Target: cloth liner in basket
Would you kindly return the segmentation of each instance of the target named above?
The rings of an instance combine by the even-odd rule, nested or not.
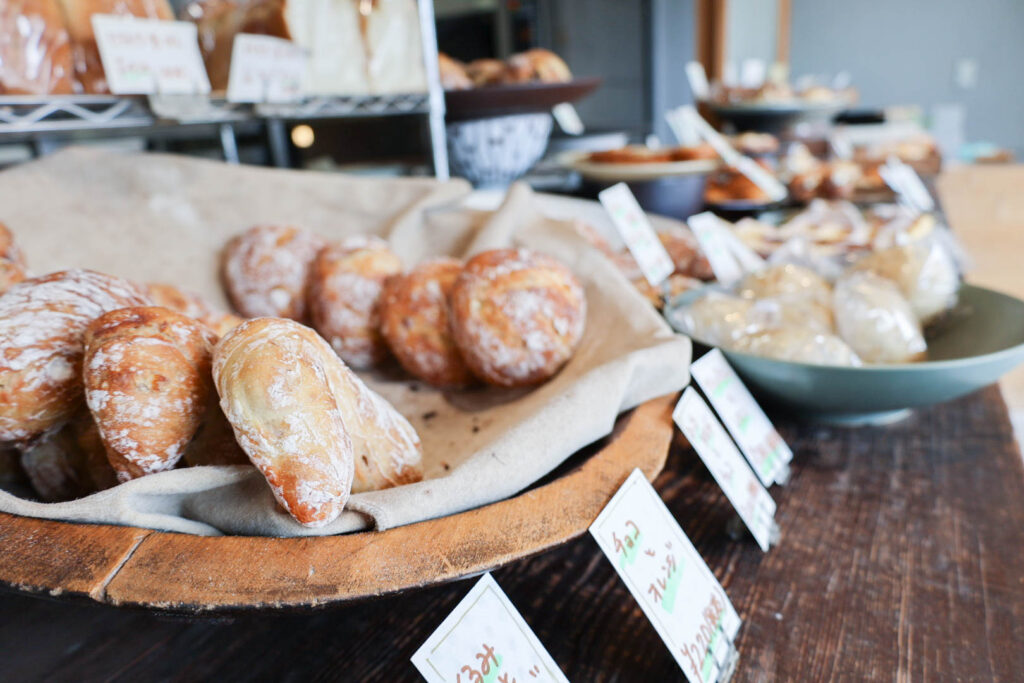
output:
[[[370,528],[385,529],[458,512],[513,496],[550,472],[575,451],[609,434],[618,414],[654,397],[681,390],[689,381],[690,341],[675,334],[609,261],[578,236],[568,222],[548,218],[539,211],[537,197],[525,186],[513,186],[501,208],[493,212],[457,208],[470,189],[463,181],[440,182],[430,179],[373,179],[239,166],[164,155],[126,155],[74,148],[0,174],[0,216],[23,247],[34,275],[71,267],[90,268],[144,282],[169,282],[226,305],[218,279],[218,254],[229,237],[255,224],[284,223],[307,227],[332,240],[360,232],[385,236],[409,268],[427,256],[467,256],[488,248],[515,245],[550,253],[573,269],[587,290],[588,314],[585,336],[574,358],[550,382],[529,390],[482,388],[441,393],[392,369],[361,375],[410,419],[423,440],[425,481],[396,488],[353,495],[345,512],[333,524],[315,530],[302,527],[278,507],[261,475],[249,466],[184,468],[144,477],[69,503],[39,503],[0,491],[0,511],[41,518],[127,525],[205,535],[230,534],[279,536],[328,535]]]

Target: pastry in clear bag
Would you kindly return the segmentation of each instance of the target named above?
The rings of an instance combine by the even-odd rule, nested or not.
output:
[[[848,344],[834,334],[797,326],[785,326],[760,331],[742,337],[735,342],[733,350],[773,359],[819,365],[844,366],[862,366],[861,360]]]
[[[854,264],[851,269],[855,271],[868,271],[895,282],[909,303],[918,320],[925,326],[956,305],[960,284],[960,276],[955,260],[948,250],[936,240],[929,239],[892,247],[869,254]]]
[[[784,296],[791,297],[803,297],[826,304],[831,299],[832,289],[828,282],[814,270],[800,265],[789,263],[783,263],[769,266],[744,278],[739,287],[739,296],[749,299]]]
[[[834,294],[834,311],[837,330],[844,341],[867,363],[901,363],[923,360],[927,349],[917,317],[895,283],[870,272],[861,271],[847,274],[836,283]]]
[[[671,311],[669,315],[674,326],[689,336],[707,345],[729,348],[741,337],[757,330],[751,323],[749,315],[754,305],[753,301],[718,292],[710,292],[691,303]]]

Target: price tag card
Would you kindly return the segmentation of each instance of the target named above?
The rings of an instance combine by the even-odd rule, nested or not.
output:
[[[721,351],[715,348],[691,364],[691,374],[733,437],[764,486],[768,487],[774,482],[782,484],[788,479],[788,464],[794,455],[742,381],[728,363]]]
[[[708,99],[710,95],[710,88],[705,68],[700,62],[694,61],[689,61],[685,67],[685,72],[695,100],[699,101]]]
[[[693,387],[687,387],[673,413],[673,418],[721,488],[732,505],[763,551],[767,552],[779,532],[774,519],[776,506],[770,495],[757,478],[711,410]]]
[[[698,241],[702,250],[707,258],[717,280],[725,287],[731,287],[745,276],[745,271],[733,252],[730,245],[724,237],[723,230],[718,217],[708,211],[690,217],[687,222]]]
[[[574,106],[566,101],[555,106],[552,110],[552,114],[562,131],[570,135],[582,135],[585,131],[585,127],[582,120]]]
[[[909,166],[895,157],[890,157],[887,162],[878,169],[883,180],[913,209],[919,212],[926,213],[935,209],[934,200],[918,174]]]
[[[690,682],[699,683],[726,680],[735,664],[736,652],[733,642],[741,624],[740,618],[717,580],[641,471],[636,468],[590,527],[591,533],[651,622]]]
[[[413,656],[411,661],[429,683],[525,683],[540,682],[569,683],[562,672],[491,575],[486,573]]]
[[[600,192],[598,198],[610,216],[614,225],[650,284],[656,287],[675,270],[674,264],[658,238],[650,222],[627,185],[623,183],[619,183]]]
[[[296,102],[304,96],[303,83],[306,67],[307,55],[304,49],[290,41],[269,36],[240,33],[236,35],[233,44],[227,93],[227,98],[229,102],[279,103]]]
[[[98,14],[93,14],[91,20],[102,63],[111,92],[115,94],[205,94],[210,92],[210,83],[199,51],[196,24],[192,23]]]

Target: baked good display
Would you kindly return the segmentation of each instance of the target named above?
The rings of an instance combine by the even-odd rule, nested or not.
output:
[[[455,342],[467,364],[475,375],[487,382],[501,386],[525,386],[539,383],[554,375],[571,356],[583,336],[586,314],[585,291],[570,270],[551,257],[523,249],[506,248],[483,252],[468,260],[451,293],[452,332]]]
[[[26,265],[24,257],[20,249],[15,242],[14,235],[5,224],[0,223],[0,257],[24,267]]]
[[[236,441],[232,427],[223,413],[218,402],[215,398],[209,404],[193,439],[184,452],[183,461],[187,466],[205,466],[246,465],[250,464],[248,457]]]
[[[807,267],[790,263],[784,263],[769,266],[759,271],[751,273],[741,281],[738,291],[741,297],[752,299],[777,297],[801,298],[828,304],[832,296],[832,287],[821,275]]]
[[[121,482],[174,468],[197,432],[211,398],[210,366],[214,335],[197,321],[163,307],[131,307],[108,312],[90,323],[85,334],[85,353],[82,372],[87,404],[94,416],[110,462]]]
[[[173,285],[162,283],[150,283],[145,286],[147,295],[154,305],[161,306],[200,321],[219,337],[224,335],[243,321],[239,316],[223,311],[217,310],[214,306],[197,295],[185,291]]]
[[[0,297],[0,441],[26,441],[70,419],[83,404],[81,369],[85,328],[92,320],[110,310],[149,303],[141,290],[126,280],[86,270],[68,270],[19,282]]]
[[[439,65],[439,74],[441,85],[444,90],[462,90],[472,88],[474,84],[467,71],[466,65],[458,60],[454,59],[439,51],[438,55]]]
[[[868,271],[860,271],[847,274],[836,283],[834,294],[834,305],[836,325],[840,335],[863,360],[870,363],[899,363],[923,360],[927,348],[919,323],[910,306],[895,283]]]
[[[266,479],[275,498],[298,523],[311,527],[324,526],[339,517],[351,491],[354,472],[354,447],[331,383],[332,368],[340,362],[331,348],[311,329],[289,320],[270,318],[257,318],[244,323],[224,337],[214,349],[213,375],[223,412],[232,426],[239,444]]]
[[[678,161],[714,160],[719,158],[717,151],[710,144],[704,143],[687,146],[680,146],[669,148],[672,160]]]
[[[232,238],[225,247],[222,263],[222,273],[226,291],[235,309],[245,317],[272,316],[303,321],[306,317],[307,284],[310,267],[317,254],[325,245],[324,240],[312,232],[293,226],[268,226],[255,226]]]
[[[356,236],[325,247],[318,253],[310,268],[308,287],[308,307],[313,326],[330,344],[345,362],[359,369],[369,368],[383,360],[387,355],[387,346],[380,332],[380,319],[378,302],[385,282],[402,271],[401,261],[384,240],[373,237]]]
[[[549,50],[541,48],[534,48],[524,52],[512,55],[507,61],[506,82],[515,83],[534,81],[545,83],[557,83],[568,82],[572,80],[572,74],[566,63],[557,55]]]
[[[0,294],[2,294],[11,288],[15,284],[22,281],[27,277],[24,268],[17,262],[4,258],[0,258]]]
[[[5,0],[0,6],[0,95],[28,95],[69,94],[73,92],[71,43],[57,0]]]
[[[394,277],[386,284],[381,300],[381,332],[392,352],[405,370],[415,377],[435,386],[446,388],[455,388],[471,384],[474,378],[453,340],[449,319],[449,299],[451,291],[463,267],[461,261],[451,258],[440,258],[423,262],[407,274]]]
[[[671,149],[663,148],[655,149],[642,145],[628,145],[617,149],[593,152],[589,154],[588,159],[593,162],[601,163],[620,164],[651,163],[663,163],[673,161],[673,154]]]
[[[109,88],[101,61],[91,20],[93,14],[117,15],[170,21],[174,19],[174,14],[167,0],[59,0],[71,43],[71,49],[77,92],[92,94],[109,94]]]
[[[925,326],[953,307],[956,302],[960,285],[960,275],[956,264],[950,252],[933,242],[918,241],[872,252],[855,263],[852,268],[857,271],[869,271],[895,282],[910,305],[917,319]]]
[[[478,87],[536,82],[545,83],[564,83],[572,80],[572,73],[564,61],[557,54],[542,48],[534,48],[521,53],[514,54],[505,61],[489,58],[476,59],[465,65],[439,52],[439,66],[443,89],[448,90],[457,90]]]
[[[727,167],[708,176],[704,197],[706,203],[716,205],[727,204],[735,202],[766,204],[771,202],[771,197],[752,180],[737,169],[731,167]],[[759,158],[758,163],[770,171],[770,167]]]
[[[58,429],[44,435],[23,448],[20,455],[22,468],[40,499],[46,502],[57,502],[75,499],[114,486],[118,483],[115,472],[109,463],[104,446],[99,437],[97,425],[88,410],[83,410],[71,420]]]
[[[863,364],[856,353],[840,338],[834,334],[802,326],[788,325],[763,330],[738,338],[733,346],[734,350],[777,360],[823,365],[859,367]]]
[[[763,156],[776,154],[780,148],[780,142],[778,138],[770,133],[748,131],[732,136],[729,140],[730,144],[740,153],[747,156]]]

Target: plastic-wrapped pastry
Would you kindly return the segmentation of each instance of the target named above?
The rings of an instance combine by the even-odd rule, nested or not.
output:
[[[816,332],[833,333],[835,328],[832,308],[818,301],[798,296],[784,296],[754,300],[754,305],[747,314],[748,321],[754,326],[760,329],[769,329],[794,326],[803,327]]]
[[[758,329],[751,325],[749,315],[754,303],[750,300],[715,292],[711,292],[688,305],[672,312],[671,315],[676,326],[691,337],[705,344],[730,348],[737,339]]]
[[[869,271],[891,280],[897,284],[920,322],[926,324],[956,305],[960,281],[958,270],[954,260],[950,253],[938,243],[929,240],[894,247],[872,253],[855,263],[852,269],[856,271]]]
[[[861,366],[861,360],[853,350],[841,339],[833,334],[816,331],[806,327],[786,326],[764,330],[742,337],[735,342],[733,350],[774,359],[820,365],[847,366]]]
[[[910,306],[895,283],[872,273],[863,271],[847,274],[837,282],[834,293],[834,309],[837,328],[841,336],[866,363],[898,363],[922,360],[927,349],[919,323]]]
[[[756,299],[781,296],[806,298],[826,304],[831,300],[832,288],[824,278],[808,268],[794,264],[786,263],[771,266],[747,276],[739,285],[739,294],[744,298]]]

